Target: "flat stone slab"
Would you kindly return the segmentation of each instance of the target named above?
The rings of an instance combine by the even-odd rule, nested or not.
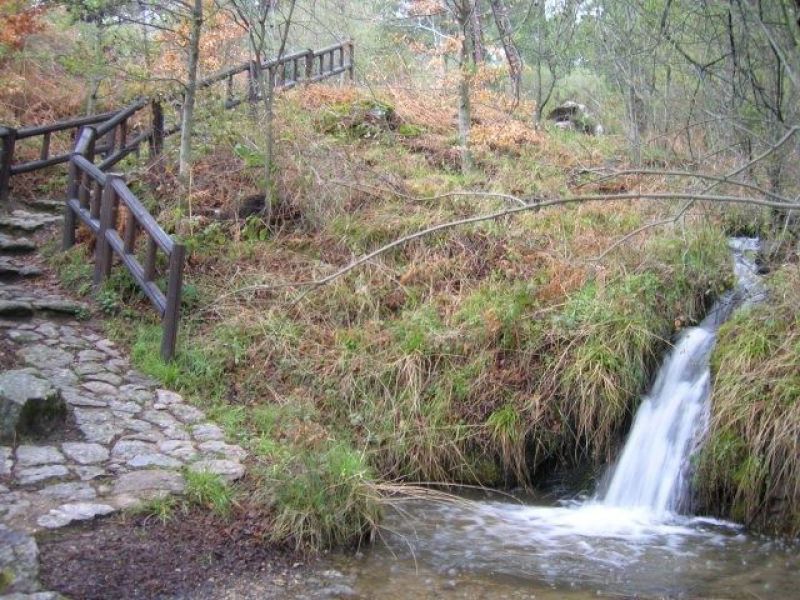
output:
[[[7,257],[0,257],[0,277],[36,277],[42,275],[43,271],[38,267]]]
[[[30,239],[23,237],[15,237],[0,233],[0,251],[13,252],[31,252],[36,250],[36,244]]]
[[[83,502],[77,502],[64,504],[37,519],[37,524],[48,529],[56,529],[67,525],[76,521],[84,521],[93,519],[98,516],[102,516],[110,514],[114,512],[115,508],[107,504]]]
[[[0,216],[0,227],[20,230],[28,232],[33,232],[48,224],[59,222],[63,220],[62,216],[35,213],[22,210],[13,210],[10,215],[6,215]]]
[[[28,364],[39,369],[44,369],[63,368],[69,366],[73,361],[73,355],[69,352],[42,344],[36,344],[24,347],[21,351],[20,354]]]
[[[19,435],[46,433],[66,416],[66,407],[56,388],[39,374],[29,369],[7,371],[0,373],[0,441],[12,441]]]
[[[137,495],[143,492],[154,492],[162,491],[172,493],[183,493],[185,486],[184,479],[180,473],[173,471],[158,469],[135,471],[123,475],[116,481],[113,491],[115,495]]]
[[[20,485],[29,485],[53,479],[62,479],[68,477],[70,473],[66,466],[60,465],[48,465],[44,466],[40,466],[16,469],[16,482]]]
[[[22,445],[17,448],[16,456],[16,460],[18,468],[53,464],[61,464],[65,462],[65,458],[57,448],[53,446]]]
[[[48,486],[38,491],[38,495],[64,502],[71,502],[93,500],[96,498],[97,494],[95,490],[90,484],[83,482],[67,482]]]
[[[109,450],[103,445],[96,443],[72,442],[66,442],[61,445],[63,453],[67,455],[71,460],[82,465],[86,465],[104,462],[109,459]]]

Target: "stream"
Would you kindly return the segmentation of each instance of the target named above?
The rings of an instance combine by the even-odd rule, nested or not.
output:
[[[379,541],[355,554],[337,553],[321,559],[310,576],[299,578],[283,598],[489,598],[587,599],[592,598],[716,598],[758,600],[800,598],[800,544],[749,534],[738,524],[680,513],[689,496],[690,458],[700,442],[708,422],[710,386],[709,358],[719,325],[740,305],[758,301],[764,293],[755,266],[758,240],[739,238],[730,241],[738,284],[721,298],[699,325],[682,331],[660,369],[650,392],[643,399],[618,462],[610,467],[596,495],[588,498],[554,500],[545,496],[516,497],[489,493],[474,493],[454,501],[420,500],[394,501],[382,525]]]

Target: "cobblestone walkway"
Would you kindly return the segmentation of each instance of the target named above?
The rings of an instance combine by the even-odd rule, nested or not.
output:
[[[222,430],[207,420],[203,412],[186,403],[179,394],[159,388],[158,384],[132,369],[127,356],[85,322],[75,319],[88,309],[34,282],[43,272],[33,253],[36,244],[21,235],[58,220],[53,216],[19,211],[10,217],[0,217],[0,330],[0,402],[0,595],[0,600],[29,598],[43,600],[59,596],[39,591],[37,549],[33,534],[125,509],[151,497],[184,491],[184,471],[210,471],[233,481],[243,475],[243,448],[225,443]],[[34,436],[20,435],[10,414],[28,402],[45,402],[51,409],[53,422],[45,435]]]

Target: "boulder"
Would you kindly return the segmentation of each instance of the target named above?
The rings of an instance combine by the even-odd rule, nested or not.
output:
[[[17,436],[42,435],[46,434],[62,423],[66,415],[66,406],[57,389],[33,369],[9,370],[0,374],[0,442],[13,442]]]
[[[566,101],[552,110],[547,114],[547,119],[553,121],[557,127],[564,129],[576,130],[591,135],[601,135],[603,132],[603,127],[598,123],[587,109],[585,105],[572,101]]]

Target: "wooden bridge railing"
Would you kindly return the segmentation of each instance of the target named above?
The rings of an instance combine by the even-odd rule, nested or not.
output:
[[[109,275],[115,255],[125,267],[161,316],[163,329],[161,355],[167,361],[175,355],[185,254],[185,246],[174,241],[160,226],[119,176],[107,171],[132,152],[140,152],[141,145],[147,143],[150,158],[156,158],[163,150],[165,137],[180,131],[180,122],[166,126],[161,99],[139,99],[120,110],[41,126],[18,129],[0,127],[2,150],[0,157],[0,203],[7,201],[11,176],[69,161],[69,175],[62,246],[66,250],[74,245],[77,225],[81,222],[95,237],[94,282],[97,286]],[[256,78],[266,73],[267,82],[274,91],[289,89],[301,83],[310,83],[345,73],[352,79],[354,75],[354,46],[351,40],[316,51],[309,50],[288,55],[258,66],[253,61],[241,64],[200,81],[197,87],[204,88],[226,81],[226,108],[232,108],[245,101],[254,102],[259,98]],[[42,136],[40,159],[14,164],[16,140]],[[69,130],[76,141],[73,151],[53,156],[49,154],[51,134]],[[166,257],[166,291],[162,292],[157,282],[158,252]],[[246,74],[246,96],[236,99],[234,78],[241,73]],[[144,263],[137,256],[137,239],[140,233],[145,233]],[[149,109],[149,118],[144,113]]]

